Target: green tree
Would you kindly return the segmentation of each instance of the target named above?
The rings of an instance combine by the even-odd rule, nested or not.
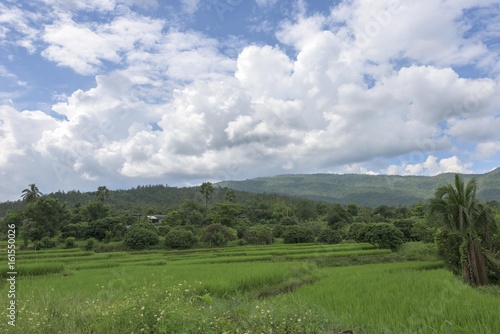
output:
[[[216,224],[212,224],[206,227],[203,232],[202,240],[206,242],[211,246],[224,246],[229,241],[236,239],[236,233],[231,231],[231,230],[221,224],[217,223]]]
[[[313,233],[307,226],[299,225],[291,225],[284,228],[282,235],[284,243],[308,243],[314,241],[314,237]]]
[[[403,233],[391,223],[354,223],[350,227],[348,236],[358,242],[367,242],[379,248],[388,248],[394,251],[402,244],[404,243],[403,237]]]
[[[125,248],[135,250],[141,250],[155,245],[159,243],[159,239],[158,234],[150,229],[145,227],[140,224],[132,225],[127,231],[124,236],[123,243]]]
[[[316,218],[318,214],[317,212],[317,208],[316,204],[312,201],[308,200],[301,200],[297,205],[295,210],[296,214],[296,215],[299,219],[304,221],[309,220]]]
[[[482,247],[482,240],[487,240],[492,229],[496,227],[494,220],[486,206],[479,202],[476,196],[477,188],[476,179],[471,179],[466,184],[460,175],[455,174],[454,184],[441,185],[435,191],[434,197],[430,201],[430,212],[431,216],[436,217],[445,229],[457,232],[461,235],[462,240],[460,245],[455,245],[460,248],[463,281],[471,285],[483,285],[488,284],[488,271]]]
[[[219,223],[223,225],[231,227],[235,226],[236,222],[238,218],[243,212],[243,207],[237,204],[232,203],[228,202],[218,203],[211,208],[210,213],[210,220],[215,223]]]
[[[80,212],[83,219],[90,222],[103,218],[107,217],[111,208],[107,205],[106,205],[99,201],[89,201],[85,206],[81,207]]]
[[[36,201],[28,205],[25,209],[25,216],[29,221],[33,222],[28,235],[31,240],[39,240],[44,237],[53,237],[61,228],[70,216],[65,204],[62,204],[59,200],[45,196],[40,198]]]
[[[42,196],[42,194],[39,190],[37,186],[34,184],[29,184],[29,188],[27,188],[22,191],[23,195],[21,196],[23,201],[29,204],[35,202],[38,198]]]
[[[181,227],[175,227],[169,231],[165,237],[165,245],[170,248],[179,249],[187,249],[192,247],[197,241],[192,231],[186,229]]]
[[[347,212],[353,217],[358,215],[360,210],[358,205],[355,203],[349,203],[347,206]]]
[[[261,245],[266,244],[272,244],[274,240],[273,235],[273,231],[271,227],[264,225],[256,225],[246,229],[244,233],[244,240],[251,244]]]
[[[333,229],[329,227],[326,227],[322,228],[318,237],[318,242],[322,243],[331,244],[336,244],[341,242],[342,241],[342,237],[341,233],[337,230]]]
[[[109,189],[105,186],[99,186],[96,195],[97,199],[102,203],[104,203],[106,199],[110,198],[109,197]]]
[[[232,189],[228,189],[225,194],[224,197],[225,201],[232,203],[235,203],[236,201],[236,194],[234,190]]]
[[[341,229],[348,224],[351,223],[351,219],[348,212],[347,211],[342,205],[338,204],[334,204],[329,210],[328,212],[327,219],[328,224],[331,228],[339,230]]]
[[[394,226],[400,230],[402,232],[404,241],[407,242],[411,241],[415,241],[413,231],[415,222],[413,220],[409,219],[398,219],[393,222]]]
[[[388,223],[373,223],[368,225],[368,229],[365,235],[366,241],[379,248],[388,248],[394,251],[402,244],[404,243],[403,234],[401,231],[392,224]]]
[[[208,211],[208,203],[211,198],[213,194],[214,190],[212,183],[208,182],[205,182],[201,184],[200,188],[200,192],[204,198],[205,200],[205,218],[207,217]]]

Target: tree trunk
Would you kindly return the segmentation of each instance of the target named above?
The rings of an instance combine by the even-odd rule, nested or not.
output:
[[[468,234],[467,261],[464,265],[464,279],[468,284],[473,285],[485,285],[489,284],[487,274],[487,269],[485,259],[481,249],[479,241],[473,239],[471,234]]]

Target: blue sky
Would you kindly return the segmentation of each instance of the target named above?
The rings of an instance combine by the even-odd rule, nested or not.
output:
[[[258,0],[42,0],[26,2],[7,0],[0,3],[0,177],[0,201],[17,199],[28,184],[36,183],[43,192],[78,189],[83,191],[94,190],[100,185],[123,189],[142,184],[196,185],[202,182],[296,173],[349,173],[434,175],[445,172],[484,173],[500,166],[500,4],[491,0],[350,1]]]

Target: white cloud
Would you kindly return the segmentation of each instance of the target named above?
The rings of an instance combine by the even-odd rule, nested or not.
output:
[[[346,27],[341,29],[341,33],[347,36],[354,36],[353,45],[353,56],[368,58],[376,62],[382,62],[405,58],[420,64],[431,64],[439,66],[462,65],[488,56],[489,52],[485,44],[480,39],[467,39],[463,37],[468,29],[462,20],[464,10],[492,2],[479,0],[473,1],[438,1],[427,0],[415,2],[407,2],[386,0],[375,2],[371,1],[343,2],[338,11],[334,9],[332,16],[332,20],[345,22]]]
[[[306,15],[306,2],[297,2],[298,13],[292,20],[278,24],[277,45],[241,45],[241,39],[224,42],[204,33],[170,28],[167,21],[134,14],[130,1],[74,1],[44,0],[54,8],[53,21],[44,25],[34,19],[22,20],[23,11],[13,9],[0,18],[0,36],[23,35],[31,51],[39,47],[47,60],[83,75],[95,75],[94,86],[59,95],[52,109],[67,119],[56,120],[41,112],[20,111],[5,106],[0,109],[0,145],[5,152],[0,159],[0,174],[9,175],[21,164],[23,173],[8,184],[11,194],[17,184],[33,183],[36,175],[28,166],[36,162],[45,176],[43,182],[68,189],[102,181],[118,184],[149,178],[149,182],[162,182],[169,177],[187,183],[191,180],[241,178],[282,173],[334,171],[343,172],[417,174],[433,175],[443,172],[472,172],[474,161],[496,157],[499,151],[499,84],[495,77],[471,79],[460,77],[457,65],[471,64],[488,70],[499,56],[483,41],[489,34],[473,34],[464,15],[467,10],[493,1],[423,1],[410,3],[394,1],[343,1],[327,15]],[[98,22],[78,17],[77,11],[94,12],[106,18]],[[7,66],[0,65],[0,76],[14,81],[17,75]],[[184,9],[193,14],[201,2],[186,0]],[[276,1],[256,1],[259,6],[272,6]],[[472,153],[460,146],[464,142],[476,150]],[[407,158],[417,151],[420,159]],[[222,52],[232,46],[232,52]]]
[[[278,0],[256,0],[257,5],[261,7],[267,7],[274,6],[277,2],[278,4]]]
[[[116,6],[118,1],[114,0],[41,0],[45,3],[61,10],[69,11],[82,10],[87,11],[91,11],[108,12],[114,10]]]
[[[432,176],[443,173],[473,173],[470,169],[473,163],[463,163],[456,155],[449,158],[438,159],[438,158],[432,155],[427,157],[426,161],[418,164],[413,164],[391,165],[387,170],[387,174],[410,175],[430,175]]]
[[[66,66],[81,74],[93,74],[101,67],[103,60],[119,64],[126,53],[134,50],[151,48],[160,36],[163,25],[162,21],[136,16],[126,16],[117,18],[110,23],[95,26],[91,24],[77,23],[69,16],[63,14],[58,21],[51,25],[46,26],[43,36],[44,41],[50,45],[41,54],[61,66]]]
[[[500,129],[500,117],[486,116],[479,118],[463,118],[459,119],[453,118],[448,121],[449,128],[446,132],[448,135],[467,140],[474,142],[488,141],[499,137],[498,129]]]
[[[476,153],[475,155],[477,159],[488,159],[494,157],[498,154],[500,153],[500,141],[485,141],[487,142],[482,142],[477,145],[476,149]]]
[[[189,14],[191,15],[195,13],[199,8],[200,4],[200,0],[181,0],[182,6],[184,11]]]
[[[37,24],[44,21],[45,17],[42,13],[36,13],[28,11],[24,11],[14,5],[9,6],[5,4],[0,3],[0,45],[11,44],[25,48],[30,53],[34,53],[36,49],[36,42],[39,36],[40,32],[33,24]]]

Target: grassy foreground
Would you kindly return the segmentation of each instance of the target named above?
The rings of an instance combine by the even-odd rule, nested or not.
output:
[[[20,273],[16,280],[17,308],[16,327],[9,326],[6,319],[0,323],[0,333],[268,333],[339,333],[347,329],[359,333],[500,333],[500,296],[492,291],[472,289],[441,268],[441,263],[427,261],[367,264],[352,266],[323,266],[329,263],[347,264],[385,260],[391,256],[388,251],[374,249],[368,244],[345,244],[330,246],[310,245],[276,245],[257,247],[242,247],[181,251],[163,251],[99,253],[85,252],[78,249],[29,252],[20,252],[17,261]],[[6,306],[8,302],[5,283],[0,292],[0,303]]]

